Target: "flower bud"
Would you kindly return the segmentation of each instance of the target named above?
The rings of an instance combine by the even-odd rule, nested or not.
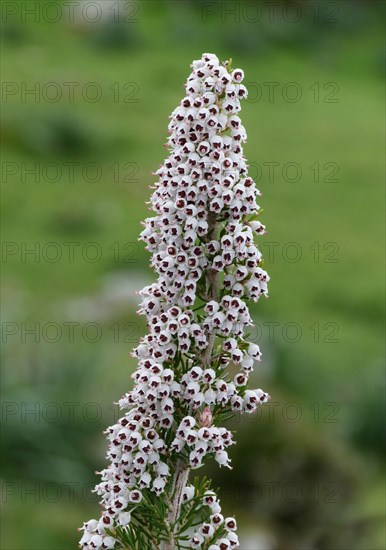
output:
[[[212,425],[213,421],[213,416],[210,407],[205,407],[203,411],[201,413],[198,419],[198,423],[200,427],[209,427]]]

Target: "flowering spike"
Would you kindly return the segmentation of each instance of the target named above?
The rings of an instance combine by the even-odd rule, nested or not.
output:
[[[246,301],[268,296],[268,274],[261,268],[262,258],[253,238],[265,232],[265,227],[256,219],[260,210],[255,198],[260,194],[248,173],[242,146],[246,139],[246,133],[239,117],[241,99],[247,97],[241,68],[230,71],[230,62],[220,63],[215,54],[204,54],[201,59],[193,62],[193,70],[186,83],[186,95],[170,117],[168,145],[170,154],[156,173],[158,177],[150,203],[155,216],[146,219],[140,238],[152,254],[151,263],[158,276],[157,281],[141,291],[140,314],[146,315],[149,332],[133,352],[139,364],[133,375],[134,387],[118,401],[124,415],[108,431],[110,465],[100,473],[102,480],[96,487],[103,509],[101,518],[84,523],[80,546],[85,549],[133,548],[158,548],[169,550],[180,546],[188,534],[191,548],[220,549],[237,548],[236,520],[222,517],[218,499],[205,480],[189,483],[189,471],[199,468],[206,457],[213,457],[220,466],[231,467],[227,447],[234,444],[232,433],[222,426],[225,419],[239,412],[251,413],[270,397],[260,389],[247,389],[255,361],[262,360],[259,345],[245,341],[244,333],[252,323]]]

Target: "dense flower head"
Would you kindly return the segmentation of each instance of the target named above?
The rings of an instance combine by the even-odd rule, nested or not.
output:
[[[164,493],[170,482],[176,460],[183,460],[191,470],[199,468],[206,457],[214,457],[220,466],[231,467],[227,448],[234,443],[232,433],[222,426],[222,419],[230,413],[243,412],[251,413],[270,397],[260,389],[247,389],[248,381],[256,362],[262,360],[259,345],[246,341],[245,334],[252,322],[246,302],[268,296],[268,275],[262,268],[262,256],[255,243],[256,236],[264,234],[265,228],[257,219],[259,212],[257,198],[260,194],[248,172],[243,152],[246,132],[239,117],[240,101],[247,96],[242,69],[231,70],[229,62],[222,64],[214,54],[204,54],[200,60],[194,61],[186,85],[186,95],[171,115],[167,145],[170,154],[156,173],[158,178],[150,203],[154,215],[145,220],[141,237],[151,254],[151,264],[158,276],[156,282],[142,290],[139,313],[146,316],[148,331],[134,352],[139,364],[133,375],[134,388],[120,399],[119,404],[125,415],[107,430],[109,467],[101,472],[101,481],[96,487],[103,509],[101,519],[85,523],[81,546],[86,549],[120,548],[116,529],[130,525],[133,513],[149,491],[158,496]],[[218,499],[212,494],[203,496],[208,518],[191,537],[190,546],[194,548],[226,549],[238,547],[235,519],[222,517]],[[185,504],[193,498],[194,487],[186,486],[183,496]]]

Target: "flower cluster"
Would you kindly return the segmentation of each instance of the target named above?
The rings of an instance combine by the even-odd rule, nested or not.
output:
[[[189,462],[192,469],[201,467],[203,458],[207,454],[213,454],[217,462],[221,465],[228,465],[229,460],[227,452],[223,449],[232,444],[233,444],[232,435],[229,431],[222,427],[218,428],[210,425],[200,427],[196,425],[196,420],[190,416],[186,416],[180,424],[176,432],[176,436],[171,445],[171,450],[176,450],[180,452],[186,445],[189,449]],[[211,415],[210,409],[203,410],[203,417]]]
[[[151,263],[158,276],[157,281],[141,291],[142,299],[139,312],[147,317],[148,332],[134,352],[139,364],[133,376],[134,388],[118,402],[126,414],[108,430],[110,466],[101,473],[102,480],[96,488],[103,507],[102,518],[85,523],[81,546],[86,549],[112,548],[120,542],[119,529],[132,524],[135,512],[146,491],[172,498],[176,461],[182,462],[187,469],[200,467],[205,456],[213,456],[220,465],[229,466],[227,447],[234,443],[232,434],[220,424],[225,413],[252,412],[270,397],[260,389],[247,389],[248,380],[261,354],[258,344],[246,342],[245,332],[252,323],[246,302],[267,295],[268,274],[261,267],[261,254],[255,243],[255,236],[264,234],[265,228],[257,219],[260,210],[255,200],[260,194],[248,172],[242,146],[246,139],[246,133],[239,117],[241,99],[247,97],[241,69],[230,70],[230,63],[221,63],[214,54],[204,54],[200,60],[193,62],[193,70],[186,83],[186,95],[171,116],[168,143],[170,154],[156,173],[158,178],[150,203],[155,215],[145,220],[141,238],[152,255]],[[217,521],[224,525],[225,531],[218,541],[208,547],[212,550],[238,547],[235,520],[222,518],[216,498],[207,497],[212,507],[208,522],[201,525],[191,540],[191,548],[199,548],[214,536]]]
[[[208,550],[225,550],[237,548],[239,544],[238,537],[236,533],[237,525],[236,520],[232,517],[225,518],[221,513],[221,507],[217,497],[212,491],[206,491],[201,500],[201,504],[205,507],[209,509],[209,516],[207,522],[203,522],[193,534],[190,540],[190,548],[202,548],[204,544]],[[190,485],[185,488],[183,495],[183,504],[189,503],[195,495],[195,488]]]

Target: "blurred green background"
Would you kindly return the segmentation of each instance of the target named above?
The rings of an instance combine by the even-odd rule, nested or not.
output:
[[[272,400],[257,417],[234,421],[238,443],[231,451],[234,470],[224,472],[211,463],[205,469],[220,489],[225,512],[238,515],[242,550],[339,549],[379,550],[386,547],[383,529],[384,499],[383,274],[380,262],[383,255],[383,184],[384,138],[383,127],[384,3],[380,1],[246,2],[154,2],[80,1],[70,2],[2,2],[2,203],[3,243],[2,390],[3,394],[2,545],[3,550],[60,550],[76,548],[81,522],[100,513],[91,489],[97,479],[93,471],[104,468],[106,447],[102,430],[118,416],[113,403],[132,385],[129,376],[135,365],[129,353],[146,329],[143,319],[136,316],[137,290],[153,280],[148,255],[137,241],[155,171],[164,159],[168,117],[181,98],[190,63],[210,51],[244,69],[251,94],[241,114],[249,136],[245,153],[262,194],[261,203],[269,233],[260,241],[270,279],[270,299],[251,308],[256,325],[252,337],[263,349],[264,361],[255,374],[256,383],[271,394]]]

